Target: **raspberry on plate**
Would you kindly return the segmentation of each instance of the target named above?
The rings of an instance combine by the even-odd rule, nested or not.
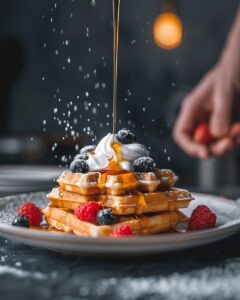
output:
[[[127,237],[133,236],[133,232],[130,226],[128,225],[122,225],[117,227],[112,231],[113,232],[109,235],[114,238]]]
[[[27,217],[28,220],[30,225],[38,225],[42,222],[43,218],[43,216],[42,212],[36,205],[31,202],[26,202],[20,206],[18,210],[18,214],[23,216]]]
[[[188,230],[200,230],[205,229],[212,228],[216,226],[216,221],[217,217],[216,216],[207,206],[203,205],[199,205],[192,213],[188,224]]]
[[[77,217],[79,220],[88,222],[95,223],[97,222],[97,218],[98,212],[103,208],[96,202],[91,201],[80,205],[80,207],[75,210],[74,213]]]

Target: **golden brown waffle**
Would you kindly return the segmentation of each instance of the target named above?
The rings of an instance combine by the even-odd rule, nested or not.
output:
[[[135,177],[137,178],[138,182],[138,190],[144,192],[152,192],[157,191],[160,184],[160,180],[156,175],[155,173],[151,172],[144,172],[140,173],[135,173]]]
[[[132,190],[136,189],[143,192],[153,192],[159,190],[166,191],[173,187],[178,179],[178,177],[170,170],[158,169],[154,172],[140,173],[125,172],[121,174],[111,174],[95,172],[89,172],[84,174],[78,173],[64,172],[60,177],[58,181],[61,188],[67,191],[84,195],[105,194],[105,193],[113,195],[123,195]]]
[[[100,204],[104,207],[111,208],[114,214],[121,215],[129,215],[136,214],[140,215],[146,213],[158,212],[171,211],[175,211],[181,208],[187,207],[192,199],[193,199],[191,195],[188,191],[179,189],[172,189],[172,190],[164,192],[159,191],[151,193],[146,193],[134,192],[127,195],[121,196],[105,195],[101,195],[99,199]]]
[[[120,225],[125,224],[130,226],[134,234],[143,235],[147,235],[156,233],[165,232],[169,231],[175,228],[177,224],[183,221],[183,215],[177,212],[168,212],[156,215],[151,216],[133,217],[124,218],[120,219],[118,224],[110,225],[97,226],[93,224],[79,220],[73,213],[65,211],[59,208],[47,207],[43,212],[47,221],[49,225],[54,227],[65,232],[72,232],[79,236],[89,236],[93,237],[106,236],[110,235],[113,229]]]
[[[135,189],[138,184],[138,182],[134,174],[135,173],[129,172],[127,173],[111,175],[107,175],[105,185],[107,194],[116,195],[122,195],[126,193],[127,191]]]
[[[128,172],[121,174],[110,174],[94,172],[84,173],[86,174],[78,173],[64,172],[60,177],[58,181],[61,188],[68,191],[85,195],[90,195],[103,193],[107,193],[115,195],[119,195],[124,194],[128,191],[136,188],[138,183],[133,172]]]
[[[53,206],[55,206],[53,202],[58,201],[58,205],[56,205],[57,207],[66,208],[74,210],[75,208],[79,207],[80,204],[85,203],[91,201],[97,201],[99,196],[98,194],[92,195],[84,195],[76,193],[69,192],[64,190],[60,190],[62,189],[58,187],[57,188],[53,188],[52,190],[47,196]],[[73,205],[70,204],[73,203]]]
[[[168,211],[174,211],[181,208],[187,207],[189,203],[193,198],[189,192],[185,190],[173,188],[169,191],[161,192],[161,191],[150,193],[131,192],[125,195],[118,196],[114,195],[82,195],[62,190],[59,188],[54,188],[48,196],[50,202],[53,207],[64,208],[71,210],[75,210],[77,208],[83,203],[90,201],[98,201],[100,205],[107,208],[111,208],[114,214],[121,215],[139,214],[146,213]]]
[[[61,188],[68,191],[78,193],[84,195],[90,195],[99,194],[100,192],[100,187],[99,185],[101,174],[97,172],[79,173],[65,172],[59,177],[58,182]]]
[[[155,173],[160,180],[160,184],[158,188],[160,190],[166,191],[167,190],[172,189],[170,188],[174,187],[175,183],[178,181],[179,177],[174,174],[171,170],[167,169],[156,169]]]

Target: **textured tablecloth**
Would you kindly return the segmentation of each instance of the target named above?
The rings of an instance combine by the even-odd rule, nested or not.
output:
[[[228,239],[208,246],[182,252],[177,252],[166,255],[158,255],[147,257],[123,258],[101,258],[68,256],[44,250],[37,249],[0,239],[0,300],[43,299],[70,300],[79,299],[209,299],[239,299],[240,291],[240,233]]]

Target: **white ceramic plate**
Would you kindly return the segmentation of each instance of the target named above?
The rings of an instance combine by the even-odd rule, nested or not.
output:
[[[30,229],[15,227],[10,225],[19,205],[26,201],[34,201],[38,206],[43,207],[48,204],[44,193],[32,193],[20,195],[0,198],[0,235],[8,239],[26,244],[27,245],[68,253],[79,255],[83,254],[86,255],[143,255],[154,253],[166,252],[180,250],[208,244],[228,237],[240,230],[240,206],[233,201],[210,195],[194,194],[195,199],[188,208],[183,210],[185,214],[190,215],[193,209],[200,204],[204,204],[210,207],[217,215],[218,223],[216,228],[208,230],[180,233],[169,233],[156,235],[152,236],[116,239],[110,238],[82,238],[69,234],[48,232]]]
[[[48,184],[56,178],[60,177],[58,176],[64,171],[58,167],[51,166],[47,166],[41,165],[43,166],[33,165],[1,165],[0,168],[0,178],[1,184],[9,185],[13,186],[17,184],[22,186],[25,185],[35,185],[33,184],[39,185],[39,182],[47,183]]]

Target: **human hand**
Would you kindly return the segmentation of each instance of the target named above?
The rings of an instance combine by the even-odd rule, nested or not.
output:
[[[231,125],[233,120],[234,114],[240,111],[240,102],[235,97],[240,95],[240,44],[239,40],[240,26],[240,16],[237,20],[238,37],[237,41],[233,38],[229,41],[218,64],[207,74],[193,91],[189,95],[184,101],[173,131],[173,137],[177,144],[186,152],[190,155],[205,159],[211,155],[219,156],[230,150],[234,147],[234,140],[229,134]],[[203,122],[208,123],[211,135],[214,137],[213,142],[208,145],[200,144],[193,140],[193,133],[198,124]]]

